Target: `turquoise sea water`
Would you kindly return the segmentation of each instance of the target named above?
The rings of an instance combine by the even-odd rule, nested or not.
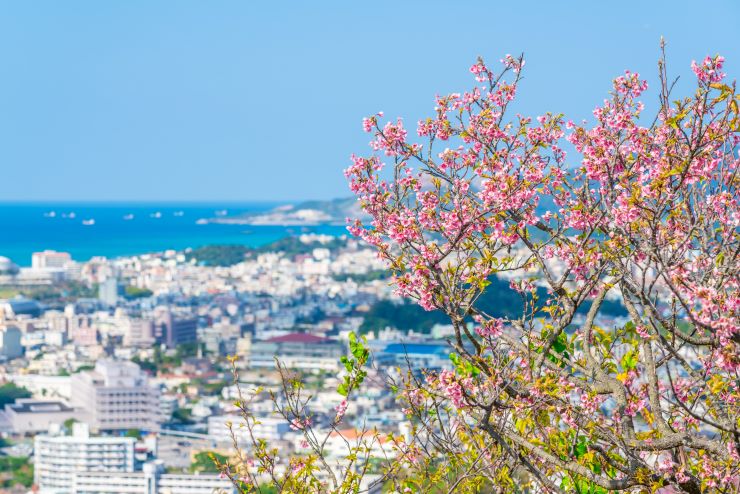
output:
[[[114,257],[173,249],[178,250],[212,244],[238,244],[260,246],[286,236],[310,232],[337,235],[347,234],[345,227],[327,225],[308,227],[197,224],[197,219],[214,217],[220,214],[237,215],[241,213],[269,210],[278,205],[273,203],[131,203],[0,203],[0,256],[8,257],[20,266],[29,266],[32,252],[48,249],[69,252],[75,260],[84,261],[94,256]]]

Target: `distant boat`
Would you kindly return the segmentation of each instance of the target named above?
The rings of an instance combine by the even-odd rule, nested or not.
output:
[[[196,224],[200,225],[204,225],[209,223],[207,219],[205,219],[201,218],[196,221]]]
[[[161,211],[160,213],[159,211],[151,214],[150,213],[150,217],[158,219],[162,217]]]
[[[218,216],[226,216],[228,213],[228,211],[224,209],[225,210],[221,210],[215,211],[215,215]]]
[[[180,217],[184,216],[184,212],[182,211],[177,211],[173,213],[175,217]]]
[[[71,213],[62,213],[62,218],[66,218],[73,219],[77,216],[76,215],[74,212],[69,212]]]
[[[86,226],[91,226],[95,224],[95,220],[93,219],[87,219],[82,221],[82,224]]]
[[[45,217],[52,218],[56,217],[56,213],[55,211],[45,212],[44,215]]]
[[[123,216],[123,219],[127,221],[135,219],[133,214],[127,214]]]

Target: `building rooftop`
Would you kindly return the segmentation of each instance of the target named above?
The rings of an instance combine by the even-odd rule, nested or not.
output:
[[[14,404],[10,404],[7,406],[16,413],[39,413],[62,412],[66,412],[73,411],[73,408],[60,401],[48,401],[26,400],[17,400]]]
[[[72,376],[72,381],[79,380],[90,383],[95,386],[102,386],[110,388],[127,388],[147,386],[147,379],[146,375],[136,363],[130,361],[116,360],[109,358],[97,360],[94,370],[84,371]]]
[[[292,333],[287,335],[271,338],[265,341],[272,343],[298,343],[311,344],[327,342],[334,341],[330,339],[306,333]]]
[[[0,304],[5,304],[15,314],[39,314],[42,308],[38,301],[18,296],[10,299],[0,299]]]

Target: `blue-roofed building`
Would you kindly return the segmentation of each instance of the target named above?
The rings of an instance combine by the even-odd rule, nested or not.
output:
[[[21,315],[27,315],[33,317],[39,317],[43,311],[43,308],[39,302],[29,299],[20,297],[10,299],[0,300],[0,312],[3,312],[6,317],[11,318]]]
[[[404,368],[409,366],[414,370],[435,370],[448,369],[452,366],[449,356],[452,351],[451,347],[445,342],[389,342],[385,346],[377,347],[373,353],[376,365],[381,369],[399,367]]]

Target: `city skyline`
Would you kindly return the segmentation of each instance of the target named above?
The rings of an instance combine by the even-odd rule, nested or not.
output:
[[[127,3],[64,2],[8,3],[0,7],[0,54],[6,74],[0,80],[0,130],[5,139],[0,151],[6,183],[13,184],[0,194],[1,201],[185,201],[295,201],[349,196],[341,170],[349,164],[349,154],[366,152],[368,137],[361,130],[361,117],[383,109],[388,118],[404,117],[412,129],[417,119],[428,116],[437,92],[466,90],[474,83],[466,70],[479,54],[493,62],[507,53],[525,53],[527,65],[518,108],[527,115],[561,110],[574,120],[589,118],[592,108],[608,94],[610,80],[627,69],[639,72],[655,85],[659,37],[667,38],[669,71],[683,82],[691,79],[690,61],[719,52],[727,58],[728,73],[735,73],[740,48],[732,34],[740,6],[728,1],[716,3],[712,23],[696,23],[690,4],[626,2],[617,10],[584,2],[527,9],[474,3],[449,21],[444,3],[349,5],[333,2],[308,5],[259,5],[225,1],[220,9],[191,2]],[[645,99],[648,110],[655,104],[656,94],[649,90]]]

